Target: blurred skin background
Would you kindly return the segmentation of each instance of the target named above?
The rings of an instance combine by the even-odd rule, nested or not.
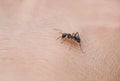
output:
[[[0,0],[0,81],[120,81],[120,40],[120,1],[118,0]],[[85,54],[82,53],[80,49],[75,48],[71,47],[71,44],[66,42],[61,43],[61,40],[57,40],[55,39],[61,35],[57,32],[52,29],[60,29],[64,32],[68,32],[71,33],[75,32],[79,32],[82,41],[81,42],[82,48],[85,52]]]

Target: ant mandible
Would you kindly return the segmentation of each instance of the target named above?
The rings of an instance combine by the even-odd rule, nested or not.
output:
[[[53,29],[60,32],[61,34],[62,35],[58,37],[57,40],[61,38],[62,39],[66,38],[71,39],[77,42],[78,44],[79,42],[79,45],[83,53],[84,53],[81,47],[81,39],[78,32],[70,34],[71,33],[62,33],[62,31],[58,29]]]

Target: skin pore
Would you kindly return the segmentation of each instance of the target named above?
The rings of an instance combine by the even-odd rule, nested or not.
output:
[[[111,0],[107,1],[103,0],[63,0],[0,0],[0,81],[120,81],[120,40],[120,13],[119,9],[120,1],[116,0]],[[70,41],[56,40],[56,38],[60,36],[59,32],[52,30],[55,28],[60,29],[64,32],[69,33],[79,32],[81,39],[81,46],[85,54],[83,54],[77,45],[74,46]]]

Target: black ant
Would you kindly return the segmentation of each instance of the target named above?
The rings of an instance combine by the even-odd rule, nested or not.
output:
[[[60,32],[62,35],[57,38],[57,40],[61,38],[62,39],[66,38],[71,39],[77,42],[79,45],[83,53],[84,53],[81,47],[81,39],[78,32],[70,34],[71,33],[62,33],[61,30],[55,29],[53,30],[60,31]]]

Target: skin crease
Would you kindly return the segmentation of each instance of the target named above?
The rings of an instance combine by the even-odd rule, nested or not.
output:
[[[120,13],[119,9],[120,1],[118,0],[73,0],[16,0],[0,0],[0,81],[120,81],[120,40]],[[79,32],[81,39],[82,50],[85,51],[84,55],[78,45],[73,45],[73,41],[71,44],[70,40],[66,41],[60,40],[55,39],[60,36],[59,32],[54,30],[55,28],[60,29],[64,32],[71,33],[75,32]]]

